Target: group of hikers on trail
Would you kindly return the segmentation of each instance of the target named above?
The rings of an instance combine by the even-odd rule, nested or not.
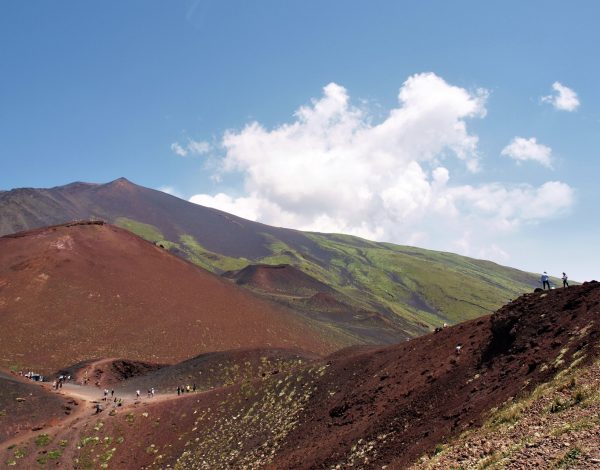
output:
[[[544,291],[545,289],[546,291],[546,285],[549,291],[551,289],[550,280],[549,276],[545,270],[544,272],[541,276],[540,282],[542,283]],[[563,288],[565,288],[569,287],[567,274],[564,271],[561,278],[563,282]]]
[[[106,404],[107,408],[112,400],[113,407],[119,407],[123,406],[123,399],[115,396],[114,390],[103,389],[103,396],[102,400],[108,403]],[[104,410],[103,409],[99,402],[96,402],[95,407],[95,413],[97,414]],[[110,398],[109,396],[110,393]]]
[[[60,375],[57,379],[53,381],[52,386],[53,390],[58,390],[62,388],[64,383],[71,380],[71,376],[69,375]]]
[[[188,385],[184,386],[178,386],[177,388],[177,392],[178,396],[185,393],[195,392],[197,389],[196,385],[194,382],[193,386]]]

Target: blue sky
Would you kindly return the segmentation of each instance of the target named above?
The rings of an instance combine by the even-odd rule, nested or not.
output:
[[[595,22],[600,12],[597,2],[491,2],[215,1],[143,1],[0,3],[0,131],[0,188],[57,186],[73,181],[105,182],[123,176],[145,186],[167,189],[183,197],[268,223],[305,229],[342,231],[378,239],[458,252],[537,272],[568,273],[575,279],[599,278],[600,251],[594,247],[600,233],[597,212],[600,135],[599,65],[596,59],[600,33]]]

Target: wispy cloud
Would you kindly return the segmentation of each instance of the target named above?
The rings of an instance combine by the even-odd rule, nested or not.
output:
[[[549,103],[556,109],[571,112],[576,110],[580,106],[580,102],[576,92],[570,88],[557,81],[553,83],[552,87],[555,93],[550,95],[544,96],[541,99],[542,102]]]
[[[184,157],[191,155],[197,155],[206,154],[210,152],[211,146],[208,142],[204,141],[196,141],[189,139],[187,143],[183,145],[177,142],[172,143],[170,147],[173,152],[177,155]]]
[[[183,194],[173,186],[167,186],[161,186],[157,188],[160,191],[174,196],[180,198],[184,198]]]

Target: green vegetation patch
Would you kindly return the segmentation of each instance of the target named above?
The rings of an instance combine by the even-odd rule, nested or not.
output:
[[[554,469],[564,469],[573,467],[577,465],[579,461],[582,454],[581,450],[577,447],[573,447],[568,450],[564,455],[557,463],[551,467]]]
[[[35,439],[35,443],[38,447],[47,446],[51,441],[51,437],[47,434],[39,434]]]
[[[26,448],[16,448],[13,454],[14,458],[19,459],[23,458],[28,455],[28,449]]]
[[[54,450],[47,453],[48,458],[51,459],[55,460],[59,458],[62,454],[62,451],[60,450]]]
[[[180,236],[181,249],[185,252],[193,263],[213,272],[221,272],[233,270],[238,270],[243,268],[250,264],[249,260],[242,258],[237,258],[225,256],[211,251],[202,246],[192,235],[185,234]]]
[[[124,217],[119,217],[113,222],[118,226],[135,234],[149,241],[156,242],[164,240],[164,236],[162,234],[159,229],[152,225],[139,222],[135,220]]]

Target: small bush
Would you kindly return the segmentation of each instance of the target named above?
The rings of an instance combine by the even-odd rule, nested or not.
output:
[[[575,390],[575,391],[573,395],[573,404],[575,405],[581,403],[587,399],[588,395],[588,394],[586,390],[580,387]]]
[[[575,447],[567,451],[563,457],[556,464],[554,468],[560,469],[567,468],[577,464],[581,455],[581,450]]]
[[[507,424],[513,424],[517,422],[521,417],[521,410],[518,406],[513,406],[496,414],[492,419],[492,424],[496,426]]]
[[[47,434],[41,434],[35,438],[35,443],[38,447],[47,446],[51,441],[50,436]]]
[[[569,403],[559,398],[556,398],[550,407],[550,412],[553,413],[557,413],[563,411],[569,407]]]

